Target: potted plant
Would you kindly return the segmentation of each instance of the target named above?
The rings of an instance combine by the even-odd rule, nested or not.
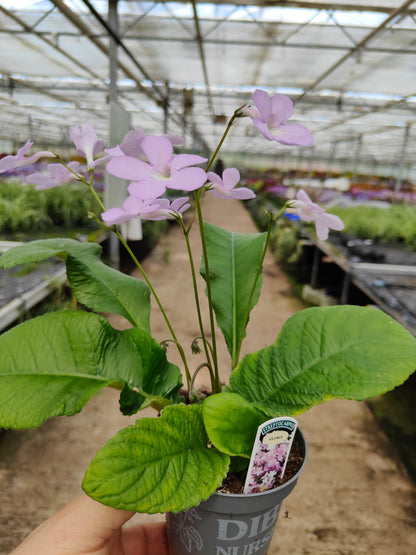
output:
[[[314,221],[319,239],[326,240],[329,228],[341,230],[342,221],[310,201],[302,190],[276,214],[268,214],[268,230],[260,234],[232,233],[203,221],[203,199],[206,194],[242,200],[255,197],[250,189],[238,186],[240,177],[236,168],[225,169],[220,177],[210,170],[232,125],[241,117],[249,117],[266,139],[286,144],[307,145],[313,141],[310,132],[298,123],[286,123],[294,110],[290,99],[280,94],[270,98],[263,90],[254,92],[254,107],[238,107],[204,170],[200,167],[207,159],[191,154],[173,154],[173,145],[179,143],[178,137],[146,135],[140,127],[128,133],[120,145],[106,150],[104,156],[98,157],[104,146],[89,123],[70,129],[77,151],[87,159],[87,176],[80,167],[46,151],[26,157],[31,142],[0,161],[0,172],[29,163],[43,155],[57,158],[44,173],[31,174],[27,180],[41,188],[59,186],[74,180],[86,185],[102,207],[102,215],[90,215],[104,228],[116,234],[143,275],[143,281],[123,274],[100,261],[101,246],[63,238],[34,241],[8,251],[0,259],[3,268],[56,256],[65,259],[68,279],[76,298],[87,310],[53,312],[25,322],[0,336],[0,427],[16,429],[39,426],[49,417],[78,413],[86,402],[104,386],[120,390],[120,410],[128,416],[153,406],[156,418],[139,418],[134,425],[121,430],[97,453],[86,472],[82,488],[93,498],[112,507],[150,513],[168,513],[168,524],[175,553],[261,554],[267,551],[282,499],[292,490],[306,461],[307,447],[300,429],[295,440],[299,463],[286,483],[273,482],[274,488],[249,494],[216,492],[229,472],[243,473],[247,469],[258,427],[275,416],[291,417],[334,397],[361,400],[380,394],[402,383],[416,368],[416,338],[385,314],[372,308],[341,306],[304,309],[286,321],[274,344],[241,358],[240,352],[250,314],[260,295],[262,267],[274,221],[287,209],[295,210],[304,221]],[[187,246],[200,333],[192,348],[201,349],[206,360],[192,372],[186,352],[148,277],[117,226],[137,217],[150,220],[171,219],[179,223]],[[93,187],[94,167],[104,163],[108,172],[129,181],[128,196],[122,207],[105,209]],[[195,263],[188,235],[198,225],[203,253],[200,271],[205,280],[210,320],[209,334],[203,326]],[[230,378],[226,386],[220,382],[216,347],[215,320],[224,337],[230,356]],[[149,320],[151,295],[162,313],[170,337],[161,341],[152,337]],[[186,223],[182,214],[191,207],[188,196],[169,201],[165,190],[193,192],[195,211]],[[164,347],[172,342],[181,356],[186,393],[184,397],[181,369],[169,362]],[[100,313],[117,313],[130,321],[131,329],[115,330]],[[201,370],[210,373],[211,389],[208,394],[195,390],[194,379]],[[209,512],[214,514],[214,527],[207,520]],[[233,515],[235,502],[239,512]]]

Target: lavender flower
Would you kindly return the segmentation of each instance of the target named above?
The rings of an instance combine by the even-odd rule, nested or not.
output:
[[[302,125],[297,123],[285,123],[293,114],[293,103],[291,99],[285,95],[277,94],[270,98],[268,94],[262,90],[258,89],[253,93],[253,98],[256,108],[246,107],[241,110],[241,115],[252,117],[254,123],[258,130],[263,134],[266,139],[286,145],[310,146],[313,142],[313,137],[310,131]]]
[[[209,190],[218,197],[227,199],[231,198],[243,200],[255,198],[255,194],[251,189],[244,187],[234,188],[240,180],[240,174],[238,170],[234,168],[224,169],[222,176],[222,180],[218,175],[213,172],[208,172],[207,175],[209,182]]]
[[[68,162],[67,167],[66,167],[61,164],[48,164],[45,172],[38,172],[30,174],[26,179],[26,182],[35,185],[37,190],[42,190],[64,185],[77,179],[73,172],[78,172],[80,165],[78,161]]]
[[[33,144],[33,141],[28,140],[25,145],[18,150],[17,154],[13,155],[8,155],[0,159],[0,174],[21,167],[37,162],[40,158],[47,157],[54,157],[55,155],[50,151],[39,151],[35,153],[30,156],[25,156],[26,154]]]
[[[324,209],[317,204],[313,203],[305,191],[299,190],[296,196],[297,200],[291,202],[291,207],[296,209],[297,213],[301,219],[307,222],[314,221],[317,235],[320,240],[327,240],[329,233],[329,229],[340,231],[345,228],[341,219],[337,216],[331,214],[327,214]]]
[[[71,139],[74,143],[78,153],[86,159],[88,168],[92,169],[98,162],[94,160],[96,155],[104,149],[104,141],[98,138],[95,130],[92,124],[88,122],[85,122],[80,127],[76,126],[70,126],[70,135]]]
[[[191,166],[205,162],[206,158],[197,155],[187,154],[174,155],[171,141],[165,137],[149,135],[143,138],[140,145],[147,158],[148,163],[131,156],[119,156],[111,159],[107,166],[107,171],[117,177],[132,181],[127,189],[131,196],[144,200],[154,200],[164,194],[167,188],[177,190],[193,191],[202,187],[206,180],[206,172],[201,168]]]

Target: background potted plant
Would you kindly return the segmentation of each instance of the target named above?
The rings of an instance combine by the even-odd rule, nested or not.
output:
[[[238,514],[231,528],[231,495],[215,493],[230,469],[242,471],[247,467],[258,426],[272,417],[295,415],[332,398],[365,399],[382,393],[403,382],[416,368],[416,338],[385,314],[369,307],[339,306],[306,309],[289,318],[272,345],[241,358],[240,351],[250,313],[260,296],[262,266],[274,221],[290,207],[305,221],[314,221],[319,239],[326,240],[329,228],[342,229],[342,221],[311,202],[305,192],[299,191],[296,200],[290,201],[276,214],[268,214],[268,230],[258,234],[232,233],[203,221],[202,198],[210,192],[224,198],[251,199],[255,193],[239,185],[239,172],[231,167],[219,176],[209,171],[230,129],[239,117],[249,117],[266,139],[288,144],[309,145],[313,138],[307,129],[297,123],[286,123],[293,111],[291,100],[281,95],[270,96],[259,90],[254,93],[254,107],[237,108],[205,169],[198,166],[207,160],[192,154],[173,154],[176,137],[146,135],[139,127],[127,134],[122,143],[98,157],[104,146],[89,123],[70,130],[78,152],[87,159],[87,176],[52,153],[43,151],[40,155],[55,157],[57,162],[48,166],[46,174],[33,174],[27,179],[41,188],[59,186],[74,179],[86,185],[100,204],[103,215],[91,215],[100,225],[116,234],[142,273],[143,281],[127,276],[100,261],[101,246],[63,238],[35,241],[8,251],[0,259],[3,268],[60,255],[66,262],[68,280],[75,296],[87,310],[54,312],[25,322],[0,336],[0,427],[16,429],[39,426],[49,417],[75,414],[103,386],[120,390],[120,411],[130,415],[152,406],[159,418],[143,418],[118,433],[96,455],[86,473],[82,487],[93,498],[112,507],[151,513],[167,512],[176,553],[266,553],[282,498],[294,487],[302,466],[291,480],[269,491],[248,495],[236,494],[237,504],[259,503],[252,516]],[[175,219],[181,227],[188,249],[204,363],[191,372],[186,354],[150,280],[116,226],[138,216],[148,220]],[[94,167],[105,162],[107,171],[130,181],[128,198],[120,208],[105,209],[93,187]],[[202,324],[200,300],[189,234],[197,224],[201,238],[203,256],[200,271],[205,280],[210,320],[209,335]],[[230,379],[225,387],[220,381],[216,350],[215,317],[230,354]],[[150,327],[150,298],[152,294],[164,317],[170,337],[160,342],[152,337]],[[0,172],[39,159],[39,153],[27,157],[29,142],[17,154],[0,160]],[[203,537],[207,502],[226,510],[227,517],[215,517],[218,529],[205,528],[214,543]],[[168,360],[164,347],[171,341],[178,348],[182,362],[188,401],[181,395],[182,372]],[[167,189],[194,193],[195,213],[186,224],[182,215],[190,206],[187,196],[170,201],[164,195]],[[210,373],[211,389],[207,397],[194,389],[194,379],[201,370]],[[119,313],[131,323],[131,329],[115,330],[100,313]],[[299,432],[299,451],[306,459],[306,443]]]

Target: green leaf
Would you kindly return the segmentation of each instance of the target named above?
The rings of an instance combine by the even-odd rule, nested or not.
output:
[[[232,456],[239,456],[250,458],[258,427],[270,417],[265,414],[254,407],[239,395],[232,393],[221,392],[223,393],[210,396],[205,399],[203,405],[203,417],[208,436],[216,448],[225,453]]]
[[[145,396],[131,389],[127,385],[124,387],[120,396],[120,410],[125,415],[132,415],[145,408],[151,407],[160,412],[166,406],[173,403],[180,403],[184,401],[183,397],[177,393],[183,384],[180,379],[178,367],[176,365],[163,361],[163,371],[159,374],[149,374],[150,382],[145,384],[144,387],[149,393]],[[163,397],[158,392],[162,393],[165,392]],[[153,390],[156,394],[152,394]]]
[[[148,513],[179,512],[194,506],[211,495],[221,483],[227,472],[230,460],[228,456],[209,446],[202,418],[202,408],[197,405],[175,405],[164,408],[160,418],[144,418],[117,433],[96,455],[86,473],[83,483],[83,488],[87,494],[97,501],[116,508]]]
[[[261,274],[255,285],[257,273],[261,260],[266,234],[245,234],[229,232],[213,225],[205,223],[204,227],[208,254],[210,278],[212,293],[212,301],[218,325],[223,334],[234,366],[237,362],[238,356],[251,310],[257,304],[262,282]],[[200,272],[206,280],[206,270],[202,262]]]
[[[80,243],[74,239],[50,239],[34,241],[11,249],[0,257],[0,267],[7,269],[19,264],[30,262],[37,262],[51,257],[58,256],[66,260],[68,280],[78,301],[96,312],[110,312],[118,314],[124,317],[134,326],[140,327],[150,333],[150,292],[148,287],[144,282],[120,272],[104,264],[100,259],[101,247],[94,243]]]
[[[106,319],[93,313],[64,311],[47,314],[23,323],[0,336],[0,427],[21,428],[38,426],[49,417],[75,414],[102,387],[110,385],[119,389],[127,387],[141,394],[143,400],[156,395],[169,399],[176,392],[181,381],[179,369],[168,363],[164,350],[147,333],[138,328],[121,331],[113,329]]]
[[[404,328],[383,312],[373,308],[352,306],[333,306],[306,309],[297,313],[285,323],[275,344],[245,357],[231,375],[228,390],[238,393],[255,406],[271,415],[291,415],[303,412],[314,405],[335,398],[362,400],[381,394],[404,382],[416,368],[416,339]]]
[[[78,252],[78,255],[98,255],[101,251],[101,247],[95,243],[81,243],[73,239],[61,238],[56,239],[36,240],[13,248],[4,253],[0,258],[0,268],[9,269],[17,265],[25,263],[36,262],[56,256],[66,259],[66,254],[69,250],[75,256]]]

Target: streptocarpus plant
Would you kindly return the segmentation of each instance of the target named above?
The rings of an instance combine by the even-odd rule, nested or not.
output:
[[[122,143],[97,156],[103,147],[90,123],[70,131],[78,152],[86,158],[90,178],[52,153],[62,170],[48,166],[46,175],[35,174],[27,178],[41,189],[67,183],[71,175],[96,195],[93,185],[94,166],[105,163],[107,171],[129,181],[128,196],[122,207],[105,209],[93,218],[120,238],[144,277],[140,281],[105,265],[100,258],[101,246],[64,239],[37,240],[13,249],[1,256],[0,265],[4,268],[57,256],[65,259],[68,279],[75,296],[89,311],[62,311],[41,316],[19,325],[0,336],[0,427],[17,429],[41,425],[49,417],[78,413],[86,402],[104,386],[120,390],[120,410],[131,416],[146,407],[154,407],[157,418],[142,418],[116,434],[96,455],[84,476],[83,487],[92,498],[114,507],[150,513],[187,510],[212,494],[221,483],[233,460],[249,460],[258,425],[274,416],[293,416],[334,397],[361,400],[380,394],[403,382],[416,368],[416,338],[380,310],[351,306],[312,308],[298,312],[285,323],[274,344],[241,358],[240,351],[250,313],[260,296],[262,266],[274,220],[282,213],[268,215],[269,227],[265,233],[243,234],[226,231],[203,221],[203,196],[211,192],[222,198],[252,199],[254,192],[238,186],[239,174],[235,168],[226,169],[220,177],[210,169],[230,128],[241,116],[251,117],[264,138],[285,144],[308,145],[313,141],[309,131],[297,123],[285,123],[293,113],[292,102],[279,94],[270,99],[263,90],[254,92],[255,108],[243,106],[235,111],[218,146],[204,170],[199,166],[207,161],[198,155],[173,153],[173,146],[180,142],[177,137],[146,135],[140,127],[128,133]],[[153,220],[174,219],[180,224],[188,250],[205,363],[193,371],[150,279],[118,230],[117,225],[136,217]],[[342,222],[310,201],[305,192],[299,191],[296,200],[285,203],[307,221],[315,221],[318,238],[325,240],[329,229],[342,230]],[[211,341],[202,324],[201,305],[189,235],[195,224],[199,226],[203,254],[200,271],[205,280],[210,317]],[[231,372],[227,386],[220,384],[216,346],[214,314],[230,354]],[[165,318],[169,337],[160,343],[152,337],[149,318],[151,294]],[[190,403],[186,405],[180,393],[182,381],[180,369],[168,361],[163,345],[168,341],[175,343],[181,356]],[[186,225],[181,214],[190,207],[187,196],[171,201],[162,195],[168,190],[193,192],[197,216]],[[210,373],[212,394],[203,399],[193,387],[194,375],[203,368]],[[25,157],[28,143],[17,154],[0,160],[0,172],[33,161],[37,155]],[[130,321],[131,329],[116,331],[100,313],[117,313]]]

